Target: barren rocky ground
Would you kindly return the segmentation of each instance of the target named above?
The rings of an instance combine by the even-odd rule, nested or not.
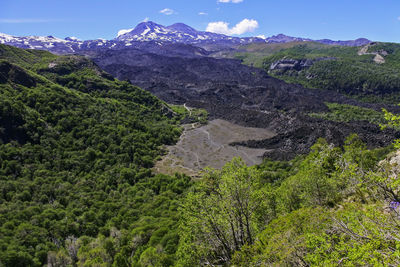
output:
[[[162,173],[173,174],[176,172],[182,172],[194,176],[202,169],[206,167],[220,168],[234,157],[240,157],[249,165],[261,164],[263,155],[268,150],[235,145],[230,145],[231,143],[252,140],[261,140],[275,136],[273,132],[267,129],[260,128],[246,127],[231,123],[225,120],[217,119],[211,121],[206,125],[198,127],[200,125],[190,124],[184,125],[185,129],[179,141],[176,145],[167,147],[168,153],[162,160],[156,163],[155,170]]]

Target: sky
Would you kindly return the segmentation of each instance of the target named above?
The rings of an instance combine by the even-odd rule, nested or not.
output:
[[[363,37],[375,41],[400,42],[400,0],[276,0],[121,0],[0,0],[0,32],[16,36],[25,36],[29,35],[46,36],[50,35],[61,38],[73,36],[83,40],[102,38],[107,39],[112,39],[116,37],[119,30],[133,28],[140,22],[149,20],[167,26],[180,21],[198,30],[206,30],[236,36],[270,36],[281,33],[292,36],[316,39],[328,38],[335,40],[348,40]]]

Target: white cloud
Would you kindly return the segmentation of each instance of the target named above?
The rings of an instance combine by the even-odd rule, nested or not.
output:
[[[148,22],[149,21],[149,17],[145,17],[147,18],[144,18],[142,22]]]
[[[218,0],[218,2],[223,3],[239,3],[244,1],[242,0]]]
[[[229,29],[229,23],[221,21],[217,22],[213,22],[209,23],[206,29],[206,31],[211,32],[222,34],[231,35],[240,35],[249,32],[253,32],[259,26],[257,21],[252,19],[244,19],[233,27]]]
[[[198,15],[208,15],[208,13],[204,12],[199,12]]]
[[[222,34],[230,34],[230,31],[228,25],[230,25],[226,22],[218,21],[220,22],[210,22],[207,27],[206,30],[208,32],[210,32]]]
[[[243,34],[247,32],[253,32],[259,26],[257,21],[252,19],[251,20],[247,19],[244,19],[239,23],[235,25],[231,31],[232,31],[232,34],[236,34],[239,35]]]
[[[166,8],[162,10],[161,9],[159,13],[161,13],[165,15],[170,15],[175,14],[175,11],[169,8]]]

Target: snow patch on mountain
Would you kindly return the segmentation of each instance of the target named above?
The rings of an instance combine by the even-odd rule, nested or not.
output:
[[[133,30],[133,28],[129,29],[122,29],[118,31],[117,36],[118,37],[127,33]]]

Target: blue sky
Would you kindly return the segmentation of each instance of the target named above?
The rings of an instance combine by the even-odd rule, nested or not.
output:
[[[51,35],[62,38],[69,36],[75,36],[81,39],[114,38],[120,29],[129,29],[146,19],[165,25],[182,22],[200,30],[210,29],[243,36],[271,35],[282,33],[293,36],[306,37],[316,39],[326,38],[344,40],[365,37],[372,40],[400,42],[400,0],[259,0],[149,0],[143,1],[133,0],[0,0],[0,32],[16,36],[35,35]]]

